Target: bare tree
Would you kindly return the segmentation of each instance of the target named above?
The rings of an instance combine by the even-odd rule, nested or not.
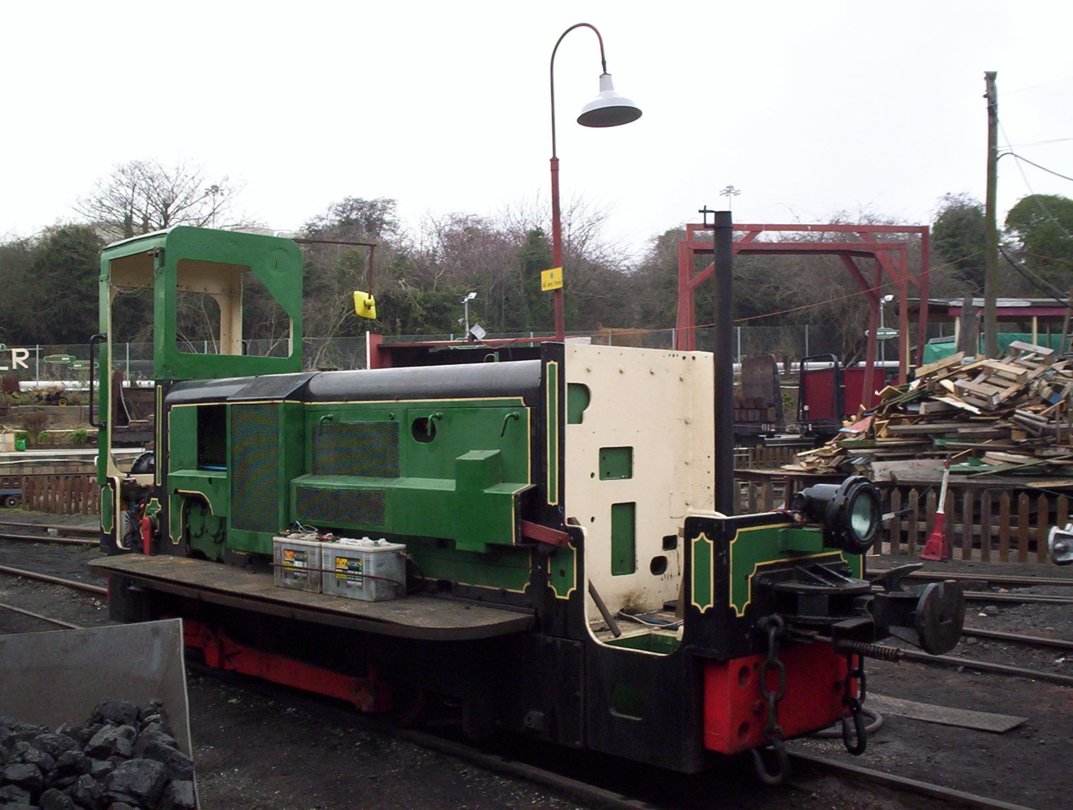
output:
[[[107,237],[126,238],[182,224],[198,226],[233,227],[239,223],[228,221],[231,204],[238,190],[225,177],[213,182],[207,179],[203,168],[182,162],[169,169],[154,160],[134,160],[116,166],[110,175],[97,181],[93,191],[77,203],[75,210],[103,229]]]

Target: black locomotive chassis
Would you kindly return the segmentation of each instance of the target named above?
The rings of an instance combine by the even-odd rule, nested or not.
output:
[[[400,697],[424,692],[444,696],[461,705],[467,730],[479,734],[496,726],[569,747],[586,748],[683,772],[700,771],[712,755],[704,751],[703,668],[706,660],[723,660],[760,651],[758,634],[751,632],[760,604],[751,606],[744,617],[737,617],[729,606],[701,613],[691,606],[686,611],[685,641],[670,655],[655,655],[597,643],[586,628],[581,588],[575,588],[568,599],[557,599],[546,585],[546,558],[537,554],[527,607],[514,606],[509,614],[493,593],[473,604],[499,609],[505,615],[528,619],[492,638],[441,637],[435,641],[404,626],[386,630],[365,619],[323,615],[224,592],[218,588],[182,588],[141,575],[112,571],[110,607],[113,617],[124,622],[178,616],[203,624],[257,650],[301,660],[347,674],[364,676],[372,663]],[[782,518],[774,516],[705,521],[705,529],[715,537],[731,536],[736,524],[763,525]],[[578,562],[578,582],[584,582],[582,533],[570,526]],[[719,581],[725,584],[726,570],[716,559]],[[221,574],[229,566],[200,562]],[[455,607],[461,602],[453,597],[441,605]],[[683,594],[690,606],[688,586]]]
[[[574,748],[585,747],[679,770],[696,771],[702,764],[700,745],[700,681],[698,661],[689,655],[642,656],[572,639],[554,638],[536,631],[468,641],[431,641],[380,635],[299,619],[290,619],[157,590],[113,573],[110,586],[112,616],[123,621],[140,621],[162,616],[180,616],[221,631],[235,641],[261,651],[297,659],[343,673],[363,676],[372,662],[402,702],[423,691],[461,704],[466,731],[476,734],[489,732],[496,726]],[[591,696],[608,695],[617,687],[647,694],[639,717],[622,716]]]

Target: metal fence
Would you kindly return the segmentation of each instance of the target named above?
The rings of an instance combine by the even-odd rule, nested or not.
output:
[[[777,327],[739,326],[734,329],[734,361],[757,354],[773,354],[780,362],[797,363],[802,357],[821,354],[841,355],[842,349],[837,330],[803,325]],[[89,359],[88,344],[68,345],[32,345],[22,347],[19,362],[0,363],[0,375],[12,375],[21,381],[37,381],[75,386],[88,383]],[[303,366],[307,369],[358,369],[366,366],[366,339],[360,337],[304,338],[302,344]],[[569,339],[587,340],[595,344],[661,349],[672,349],[675,337],[675,329],[601,329],[594,331],[568,334]],[[150,379],[152,375],[152,344],[148,342],[117,343],[113,348],[112,365],[131,380]],[[252,356],[280,356],[287,351],[286,341],[247,341],[243,351]],[[390,336],[390,342],[411,342],[431,340],[463,340],[462,334]],[[709,352],[713,345],[712,328],[697,329],[697,348]],[[196,341],[183,346],[189,352],[210,354],[217,350],[211,341]],[[506,333],[487,336],[487,340],[536,337],[536,333]],[[885,360],[897,359],[897,341],[888,341],[883,350]]]

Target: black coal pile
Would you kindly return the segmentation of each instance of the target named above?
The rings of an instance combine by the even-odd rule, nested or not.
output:
[[[179,750],[161,702],[154,701],[144,708],[125,700],[105,699],[99,703],[83,726],[62,725],[53,731],[12,717],[0,716],[0,807],[38,808],[44,810],[196,810],[192,759]]]

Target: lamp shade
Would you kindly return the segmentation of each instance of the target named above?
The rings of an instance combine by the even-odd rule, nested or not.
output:
[[[579,124],[589,127],[611,127],[626,124],[636,120],[642,115],[642,111],[629,99],[618,94],[614,89],[611,74],[605,73],[600,76],[600,92],[594,100],[585,105],[577,120]]]

